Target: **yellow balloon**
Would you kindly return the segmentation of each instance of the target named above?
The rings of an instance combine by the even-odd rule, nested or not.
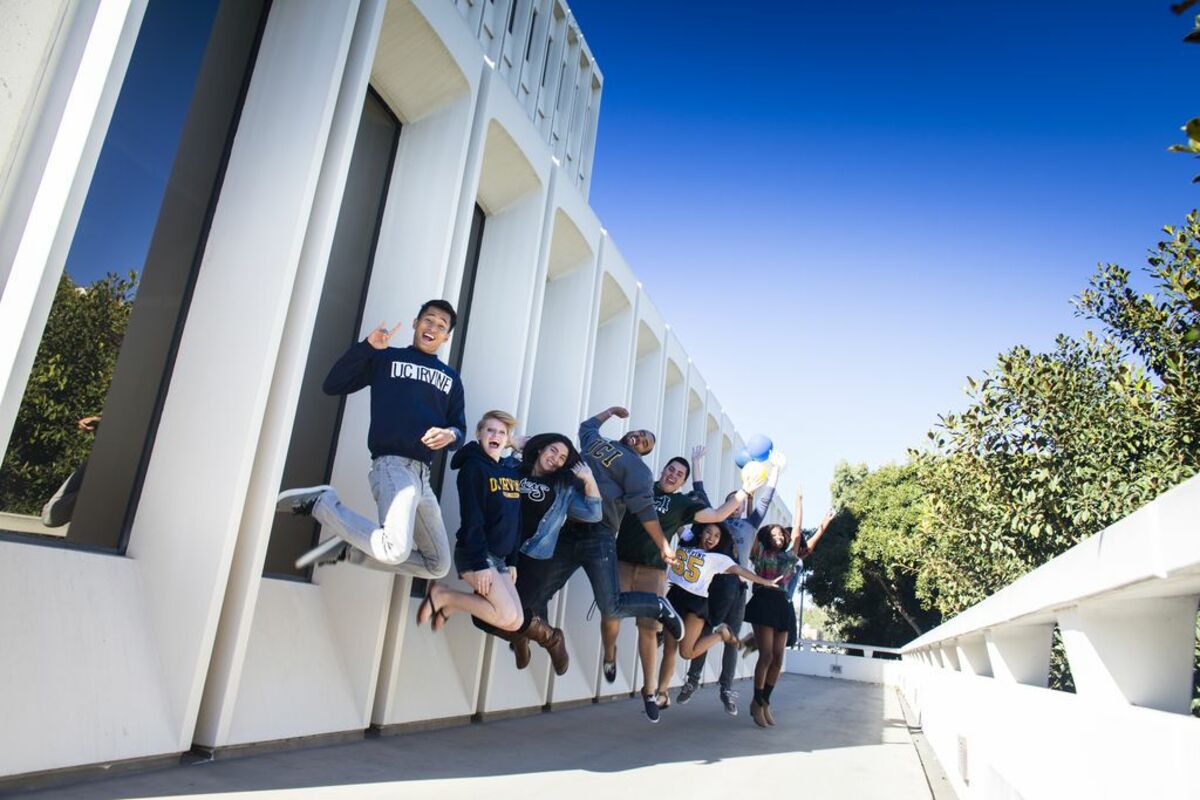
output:
[[[768,473],[768,468],[765,463],[758,461],[750,461],[741,469],[741,476],[743,484],[761,481],[765,481]]]

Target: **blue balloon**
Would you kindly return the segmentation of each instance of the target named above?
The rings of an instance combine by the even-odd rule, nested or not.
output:
[[[752,460],[763,461],[769,457],[774,445],[767,436],[760,434],[755,434],[747,441],[746,450]]]
[[[735,455],[735,463],[739,469],[743,467],[752,460],[751,456],[746,447],[744,447]]]

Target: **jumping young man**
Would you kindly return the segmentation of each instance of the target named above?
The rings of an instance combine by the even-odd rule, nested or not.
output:
[[[758,529],[762,524],[771,503],[782,471],[786,462],[781,454],[771,454],[767,480],[751,511],[749,502],[744,503],[724,522],[734,542],[734,557],[740,567],[751,570],[750,555]],[[712,625],[725,624],[738,636],[744,621],[747,584],[735,576],[722,574],[714,577],[709,589],[709,603],[710,621]],[[719,681],[719,698],[726,712],[732,716],[737,716],[737,693],[731,689],[737,666],[739,649],[737,645],[726,645],[723,650],[722,665]],[[676,702],[686,704],[698,689],[708,653],[703,653],[691,660],[686,681],[677,694]],[[701,475],[705,449],[699,446],[692,452],[697,471]],[[693,483],[693,493],[706,502],[707,498],[702,481],[696,479]],[[736,495],[729,494],[727,501]]]
[[[615,405],[583,422],[579,430],[581,455],[592,472],[601,496],[602,516],[598,523],[586,523],[570,519],[563,525],[552,555],[546,559],[523,560],[521,583],[536,587],[524,601],[525,607],[544,610],[548,602],[578,568],[584,568],[592,588],[597,606],[604,619],[618,619],[630,616],[658,619],[677,637],[682,636],[682,619],[665,598],[651,592],[621,591],[617,572],[616,533],[626,513],[639,520],[663,558],[673,562],[673,551],[659,524],[653,501],[653,476],[641,457],[652,451],[656,439],[651,432],[643,430],[630,431],[618,440],[610,440],[600,434],[601,425],[612,416],[628,418],[628,411]],[[604,654],[606,677],[610,663],[615,671],[615,643],[606,643]]]
[[[756,486],[740,489],[717,510],[679,490],[691,475],[691,467],[686,458],[677,455],[667,462],[653,486],[653,506],[659,534],[667,543],[685,524],[721,522],[736,510]],[[621,523],[617,540],[618,568],[622,590],[665,594],[667,579],[667,564],[673,562],[673,551],[665,554],[648,526],[639,517],[627,512]],[[660,709],[670,705],[666,698],[660,703],[656,695],[658,671],[656,667],[659,623],[653,619],[638,617],[637,622],[638,650],[643,676],[642,696],[646,715],[651,722],[658,722]],[[606,617],[601,620],[601,631],[606,655],[604,669],[606,681],[612,682],[616,676],[615,649],[620,626],[620,619]]]
[[[447,341],[456,321],[456,311],[448,301],[437,299],[424,302],[413,324],[412,344],[399,349],[388,344],[401,327],[379,326],[335,363],[322,386],[329,395],[345,395],[370,386],[371,410],[368,444],[372,459],[369,478],[378,513],[377,524],[345,507],[329,485],[283,491],[279,496],[277,511],[314,516],[332,536],[296,560],[297,568],[336,561],[342,558],[370,567],[430,579],[444,578],[451,566],[450,548],[438,501],[430,484],[430,467],[435,451],[458,448],[463,443],[465,423],[463,386],[457,372],[437,358],[437,350]]]

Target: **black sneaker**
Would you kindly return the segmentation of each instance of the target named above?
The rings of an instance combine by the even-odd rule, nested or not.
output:
[[[611,684],[615,682],[617,675],[617,664],[615,659],[612,661],[603,661],[602,668],[604,678],[607,683]]]
[[[698,683],[694,682],[689,679],[685,683],[680,689],[676,698],[676,702],[682,705],[688,702],[699,687]]]
[[[665,631],[674,637],[677,641],[681,641],[683,637],[683,620],[668,600],[664,597],[659,597],[659,614],[658,619],[663,625]]]
[[[332,487],[328,485],[292,489],[281,492],[277,498],[276,513],[291,513],[297,515],[310,516],[315,504],[326,491],[332,491]]]
[[[737,691],[721,689],[719,694],[721,702],[727,714],[736,717],[738,714],[737,702],[738,696]]]
[[[658,724],[660,717],[660,710],[657,702],[656,695],[643,695],[644,710],[648,719],[651,723]]]

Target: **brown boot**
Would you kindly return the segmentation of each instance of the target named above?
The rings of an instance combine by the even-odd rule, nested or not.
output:
[[[531,652],[529,646],[529,640],[525,634],[515,634],[510,640],[510,648],[513,652],[515,657],[515,665],[518,670],[522,670],[526,668],[530,662],[531,658]]]
[[[551,626],[539,617],[534,616],[526,630],[526,636],[544,648],[549,654],[555,674],[562,676],[566,672],[569,666],[569,659],[561,629],[555,628]]]

